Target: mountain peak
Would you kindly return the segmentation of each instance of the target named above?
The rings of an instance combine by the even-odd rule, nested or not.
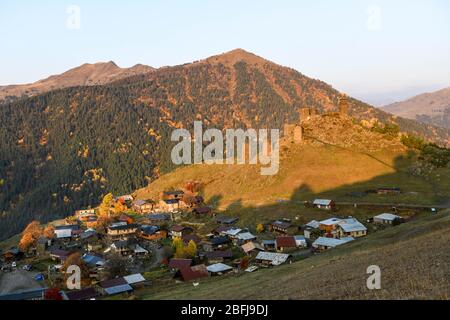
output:
[[[239,48],[217,55],[216,55],[206,59],[207,62],[212,63],[221,63],[227,65],[233,65],[238,62],[243,61],[252,64],[265,64],[269,61],[257,55],[240,48]]]

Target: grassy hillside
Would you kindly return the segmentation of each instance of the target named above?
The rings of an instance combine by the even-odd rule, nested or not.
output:
[[[203,186],[202,192],[209,204],[221,210],[227,209],[232,210],[238,207],[260,207],[283,202],[297,203],[319,197],[327,197],[343,202],[409,203],[414,204],[439,204],[450,198],[448,168],[444,168],[432,171],[426,175],[413,175],[410,171],[416,160],[397,139],[389,139],[353,123],[349,118],[336,118],[324,116],[304,125],[307,136],[303,144],[297,145],[283,140],[280,150],[280,169],[278,174],[273,176],[260,176],[260,167],[247,165],[198,165],[183,167],[163,176],[146,187],[135,192],[138,197],[144,199],[157,199],[159,194],[163,190],[182,187],[186,181],[195,180],[201,182]],[[395,196],[372,194],[361,195],[364,191],[376,189],[380,187],[401,187],[402,194]]]
[[[164,289],[157,284],[152,288],[135,292],[136,296],[143,299],[348,299],[449,299],[450,285],[450,258],[448,248],[450,237],[450,216],[449,211],[433,216],[429,216],[392,228],[381,231],[354,242],[298,262],[270,269],[262,269],[250,274],[232,275],[200,281],[200,286],[194,287],[190,284],[178,284],[168,281],[164,283]],[[378,265],[381,269],[381,290],[367,290],[366,285],[367,276],[366,271],[369,265]]]

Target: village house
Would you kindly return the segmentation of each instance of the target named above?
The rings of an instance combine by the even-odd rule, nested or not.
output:
[[[379,215],[378,215],[373,218],[373,222],[375,223],[382,224],[388,224],[392,225],[396,219],[401,219],[401,217],[397,215],[389,213],[383,213]]]
[[[142,200],[136,200],[132,202],[132,210],[140,214],[148,214],[152,212],[154,207],[153,203]]]
[[[210,239],[209,242],[204,242],[203,245],[203,249],[206,251],[211,251],[224,248],[225,247],[230,243],[230,239],[226,236],[218,236]]]
[[[87,221],[84,222],[84,224],[85,224],[87,228],[92,229],[92,228],[96,228],[97,226],[98,219],[97,216],[89,217]]]
[[[193,213],[199,216],[208,215],[212,214],[212,211],[210,207],[205,206],[203,207],[198,207],[193,209],[192,212]]]
[[[338,223],[336,231],[337,231],[337,235],[339,238],[346,237],[351,237],[355,238],[362,237],[367,235],[367,228],[355,218],[349,218],[347,219],[342,219],[342,221]]]
[[[282,220],[277,220],[269,224],[269,231],[274,232],[276,232],[286,234],[288,233],[289,229],[290,228],[292,227],[292,223],[288,221]]]
[[[223,261],[228,259],[232,259],[233,255],[232,250],[223,250],[225,251],[219,250],[215,250],[217,251],[212,251],[206,252],[200,255],[201,257],[205,257],[207,259],[209,263],[214,263],[223,262]]]
[[[75,216],[78,220],[82,221],[87,218],[89,217],[96,216],[96,210],[94,209],[82,209],[84,210],[79,210],[75,211]]]
[[[137,224],[122,224],[118,223],[112,225],[107,228],[107,235],[113,240],[117,240],[119,239],[126,240],[131,238],[134,237],[139,227]]]
[[[132,202],[134,199],[132,195],[123,195],[118,197],[114,200],[119,201],[121,201],[126,203],[128,202]]]
[[[186,234],[181,237],[183,241],[183,242],[186,246],[190,241],[192,241],[197,245],[199,245],[201,243],[201,239],[198,235],[194,234]]]
[[[49,252],[50,258],[55,261],[63,262],[69,257],[71,253],[69,251],[58,249],[53,249],[53,248],[49,250]]]
[[[92,300],[100,296],[100,293],[96,291],[94,287],[90,287],[79,290],[73,291],[62,291],[61,294],[64,300],[78,301],[85,300]]]
[[[233,243],[238,246],[245,244],[245,243],[254,241],[258,238],[256,236],[251,233],[247,231],[248,232],[242,232],[237,234],[233,239]]]
[[[168,214],[160,213],[156,214],[150,214],[145,216],[147,222],[151,224],[162,224],[170,220],[171,220],[171,216]]]
[[[92,254],[85,254],[82,256],[82,260],[86,263],[86,265],[91,268],[101,267],[105,265],[106,261],[100,256]]]
[[[183,281],[188,282],[186,281],[191,281],[209,277],[209,274],[207,269],[205,265],[201,264],[202,265],[198,265],[189,267],[184,267],[178,270],[176,274],[175,273],[175,278],[179,278]]]
[[[105,253],[113,252],[114,253],[119,254],[123,256],[127,256],[133,253],[133,250],[131,246],[127,240],[117,240],[119,241],[114,241],[109,248],[105,250]]]
[[[191,208],[200,207],[203,203],[204,205],[204,199],[203,197],[198,195],[194,196],[187,196],[185,195],[180,201],[180,206],[187,208]]]
[[[160,199],[159,205],[160,209],[166,212],[177,212],[179,209],[180,208],[179,201],[178,199],[162,199],[161,201]]]
[[[120,221],[118,222],[126,222],[128,224],[132,224],[134,221],[131,217],[125,214],[121,214],[118,220]]]
[[[16,247],[13,247],[2,253],[2,257],[5,262],[15,261],[16,260],[20,260],[24,255],[25,254]]]
[[[313,202],[313,206],[319,209],[330,210],[334,210],[336,207],[335,203],[333,200],[327,199],[315,199]]]
[[[320,223],[317,221],[316,220],[312,220],[304,226],[304,234],[305,238],[310,239],[311,239],[315,230],[319,230],[320,226]]]
[[[175,272],[179,270],[179,269],[186,268],[190,267],[192,264],[192,259],[173,258],[169,261],[169,265],[168,266],[170,271]]]
[[[277,266],[282,264],[286,262],[290,255],[288,254],[283,253],[267,252],[259,252],[255,259],[257,262],[263,265],[270,265]]]
[[[276,241],[274,240],[263,240],[262,243],[263,246],[266,251],[272,251],[276,250]]]
[[[216,221],[218,224],[227,225],[231,225],[236,223],[239,219],[238,217],[230,217],[221,215],[216,217]]]
[[[291,252],[296,250],[297,248],[297,244],[295,239],[294,236],[280,236],[276,238],[276,250],[279,252]]]
[[[139,237],[146,240],[152,241],[156,241],[161,240],[167,238],[167,231],[165,230],[161,230],[159,226],[153,226],[145,225],[140,227]]]
[[[128,284],[134,288],[132,289],[136,289],[146,284],[147,282],[147,281],[143,276],[142,274],[138,273],[129,275],[123,277],[124,279],[127,283]]]
[[[183,235],[191,233],[193,231],[192,228],[178,225],[173,225],[175,226],[172,226],[170,235],[174,238],[175,237],[182,238],[183,236]]]
[[[239,233],[243,232],[243,230],[239,228],[235,227],[230,227],[232,228],[224,228],[224,230],[219,234],[227,236],[231,239],[235,239]]]
[[[260,251],[264,251],[265,249],[262,245],[256,242],[252,241],[253,242],[248,242],[242,245],[241,247],[245,254],[250,255],[253,253]]]
[[[185,194],[184,191],[180,190],[175,190],[173,191],[167,191],[163,192],[163,194],[162,198],[164,199],[168,199],[181,200]]]
[[[334,236],[335,232],[336,229],[339,223],[341,223],[342,219],[334,218],[328,218],[330,219],[323,220],[319,222],[319,229],[330,236]]]
[[[300,248],[307,248],[307,242],[305,236],[299,235],[295,235],[297,236],[294,236],[296,243],[297,247]]]
[[[350,237],[343,238],[339,239],[323,237],[319,237],[312,245],[312,246],[315,250],[320,251],[327,250],[331,248],[335,248],[335,247],[349,242],[354,240],[354,238]]]
[[[215,276],[222,275],[229,273],[233,271],[233,269],[232,267],[222,263],[215,263],[217,264],[213,264],[207,267],[207,271],[209,272],[211,276]]]
[[[130,292],[134,291],[130,284],[128,284],[124,278],[120,277],[121,278],[117,278],[103,281],[99,283],[100,287],[102,290],[103,294],[108,295],[113,295],[123,293]]]

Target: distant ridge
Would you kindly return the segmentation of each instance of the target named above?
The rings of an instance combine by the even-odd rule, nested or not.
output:
[[[105,84],[128,77],[136,75],[143,74],[156,70],[149,66],[138,64],[129,68],[121,68],[112,61],[108,62],[103,62],[92,64],[87,63],[58,75],[54,75],[30,84],[0,86],[0,100],[16,97],[27,96],[33,96],[53,90],[77,86],[82,86],[101,85]]]
[[[446,128],[450,128],[450,87],[438,91],[422,94],[401,102],[390,104],[381,108],[385,111],[405,118],[416,120],[421,122]]]

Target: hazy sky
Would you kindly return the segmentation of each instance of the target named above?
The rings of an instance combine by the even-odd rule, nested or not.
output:
[[[339,0],[290,1],[276,0],[194,0],[102,1],[62,0],[46,1],[0,0],[0,85],[32,82],[52,74],[59,73],[86,62],[115,61],[120,67],[128,67],[140,62],[156,67],[179,64],[203,58],[240,47],[283,65],[290,66],[309,76],[320,79],[349,94],[376,103],[403,98],[427,90],[450,86],[450,0]]]

